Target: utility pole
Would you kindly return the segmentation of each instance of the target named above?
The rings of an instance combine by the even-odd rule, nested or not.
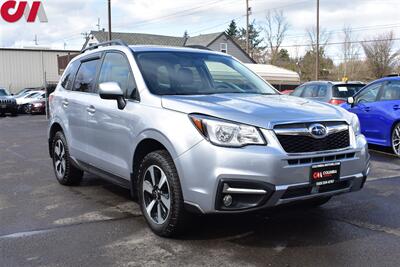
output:
[[[315,80],[319,80],[320,61],[320,22],[320,16],[319,12],[320,6],[319,0],[317,0],[317,16],[316,35],[316,65]]]
[[[250,52],[249,35],[249,19],[250,13],[249,0],[246,0],[246,51],[248,55]]]
[[[108,29],[109,27],[108,32],[108,38],[110,42],[112,39],[112,33],[111,18],[111,0],[108,0]]]
[[[99,32],[101,29],[100,18],[98,18],[98,23],[96,25],[98,29]]]

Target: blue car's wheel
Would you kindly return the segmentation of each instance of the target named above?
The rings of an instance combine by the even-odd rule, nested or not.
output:
[[[397,124],[396,124],[393,130],[392,135],[392,147],[395,154],[399,157],[400,157],[400,123],[399,123]]]

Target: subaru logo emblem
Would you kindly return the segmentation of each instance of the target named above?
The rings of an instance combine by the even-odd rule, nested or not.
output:
[[[319,139],[326,137],[328,134],[327,128],[324,125],[320,124],[313,124],[309,127],[309,131],[312,137]]]

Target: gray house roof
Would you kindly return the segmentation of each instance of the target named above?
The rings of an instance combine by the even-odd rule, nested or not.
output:
[[[182,37],[177,37],[157,35],[149,34],[134,33],[130,33],[112,32],[112,39],[119,39],[123,41],[129,45],[150,45],[173,46],[185,46],[185,39]],[[92,31],[91,34],[100,42],[106,42],[108,39],[108,33],[101,31]]]
[[[224,33],[220,32],[217,32],[219,33],[214,33],[201,35],[190,37],[187,41],[185,45],[187,46],[194,45],[198,45],[207,47],[209,45],[214,41],[220,36]]]

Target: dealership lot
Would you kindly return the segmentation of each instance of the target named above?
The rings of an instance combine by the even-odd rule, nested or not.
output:
[[[400,242],[400,191],[399,160],[384,151],[371,151],[373,168],[369,181],[361,192],[339,196],[321,208],[313,210],[286,208],[260,215],[226,216],[214,216],[195,220],[185,236],[179,239],[165,239],[155,236],[146,225],[137,204],[129,200],[129,192],[92,176],[86,176],[81,186],[68,188],[59,185],[56,181],[48,155],[46,135],[47,122],[44,116],[20,116],[15,118],[0,117],[0,266],[109,266],[172,265],[176,264],[213,265],[227,264],[240,266],[247,265],[271,266],[344,265],[370,265],[400,266]]]

